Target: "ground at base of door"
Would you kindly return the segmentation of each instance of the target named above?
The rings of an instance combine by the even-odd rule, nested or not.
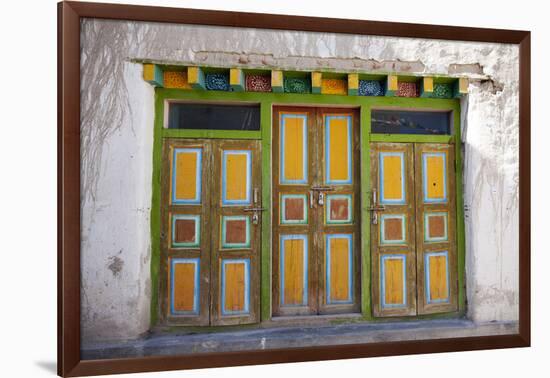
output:
[[[229,330],[204,333],[153,332],[139,339],[120,342],[100,342],[84,344],[81,350],[82,360],[154,356],[185,355],[203,353],[260,350],[266,349],[295,348],[397,341],[481,336],[518,334],[518,322],[497,322],[478,324],[466,319],[452,319],[450,320],[421,320],[402,322],[368,322],[322,326],[316,325]]]

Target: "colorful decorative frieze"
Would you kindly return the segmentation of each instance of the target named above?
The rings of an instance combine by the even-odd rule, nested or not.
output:
[[[172,89],[246,92],[265,92],[303,94],[313,93],[318,94],[360,96],[418,97],[440,99],[448,99],[457,98],[468,94],[469,78],[460,78],[390,74],[356,73],[325,73],[316,71],[308,73],[288,72],[277,70],[249,71],[245,68],[205,68],[206,72],[199,66],[182,67],[166,66],[149,63],[143,63],[143,79],[155,87],[161,87]]]
[[[284,77],[284,93],[297,93],[302,94],[311,93],[311,83],[309,78],[294,78]]]
[[[345,80],[339,79],[322,79],[321,84],[321,94],[330,94],[347,95],[347,84]]]
[[[435,85],[434,83],[433,94],[432,98],[436,98],[449,99],[453,97],[453,93],[452,86],[449,84],[436,83]]]
[[[246,91],[255,92],[271,92],[272,90],[271,84],[271,80],[270,76],[266,75],[246,75]]]
[[[205,82],[207,90],[229,91],[230,87],[229,80],[229,75],[220,73],[212,73],[210,74],[206,74]]]
[[[192,89],[192,88],[188,81],[187,76],[187,72],[173,71],[165,71],[163,76],[164,78],[164,88],[187,89]]]
[[[382,96],[384,95],[384,91],[382,85],[380,81],[372,80],[359,80],[359,82],[358,95],[363,96]]]
[[[398,89],[395,95],[398,97],[417,97],[419,96],[419,92],[417,83],[413,82],[399,82],[398,85]]]

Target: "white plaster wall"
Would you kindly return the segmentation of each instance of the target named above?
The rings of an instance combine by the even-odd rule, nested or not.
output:
[[[265,67],[358,71],[405,72],[432,74],[461,74],[471,78],[470,93],[463,103],[462,126],[465,157],[464,184],[466,215],[466,241],[468,316],[477,322],[518,320],[518,48],[510,45],[312,33],[145,23],[104,20],[84,20],[82,26],[82,118],[81,123],[82,171],[82,318],[83,340],[134,338],[148,329],[150,298],[150,217],[154,91],[141,79],[141,66],[136,61],[195,65]]]

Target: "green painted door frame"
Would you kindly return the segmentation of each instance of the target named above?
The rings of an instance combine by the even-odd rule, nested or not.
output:
[[[371,190],[370,173],[370,142],[455,143],[456,182],[458,279],[459,288],[458,293],[459,311],[454,313],[419,316],[418,318],[430,318],[454,316],[462,316],[465,312],[465,264],[461,142],[460,131],[460,99],[450,99],[379,97],[305,94],[240,92],[202,91],[191,91],[176,89],[155,88],[155,107],[151,221],[151,279],[152,285],[151,326],[157,325],[159,317],[159,305],[160,223],[160,195],[162,143],[163,138],[199,138],[254,139],[261,140],[262,150],[262,206],[271,210],[272,204],[271,190],[272,122],[272,109],[274,105],[292,105],[354,107],[360,109],[361,139],[361,231],[362,256],[361,277],[361,311],[364,319],[373,320],[371,305],[370,213],[368,210]],[[184,130],[165,128],[165,106],[170,101],[237,103],[255,103],[260,105],[261,131]],[[379,108],[422,109],[452,111],[453,121],[453,132],[451,136],[371,134],[371,110]],[[267,211],[262,213],[261,252],[261,304],[260,317],[262,322],[271,320],[271,211]]]

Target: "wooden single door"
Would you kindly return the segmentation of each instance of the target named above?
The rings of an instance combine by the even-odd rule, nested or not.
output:
[[[212,229],[216,231],[209,235],[212,242],[212,260],[211,269],[212,287],[214,287],[211,315],[212,325],[222,325],[252,323],[259,321],[259,278],[260,234],[261,206],[260,202],[261,186],[261,178],[260,141],[217,141],[214,145],[213,157],[215,162],[211,173],[214,184],[211,188],[212,202]]]
[[[245,141],[165,139],[162,174],[161,215],[162,220],[160,273],[161,317],[167,324],[206,325],[237,324],[258,322],[259,296],[260,202],[261,185],[260,146],[259,141]]]
[[[457,272],[455,230],[454,150],[452,145],[412,143],[372,143],[371,148],[371,178],[372,186],[371,219],[372,296],[374,316],[407,316],[431,313],[457,311]]]
[[[415,144],[415,164],[417,168],[415,173],[416,189],[416,228],[417,236],[416,240],[418,296],[418,314],[426,314],[456,311],[458,286],[457,277],[456,215],[455,160],[454,146],[442,144]]]
[[[359,308],[360,289],[359,188],[358,172],[359,168],[359,130],[356,110],[346,109],[293,108],[274,108],[273,187],[274,198],[273,215],[273,315],[304,315],[357,312]]]

